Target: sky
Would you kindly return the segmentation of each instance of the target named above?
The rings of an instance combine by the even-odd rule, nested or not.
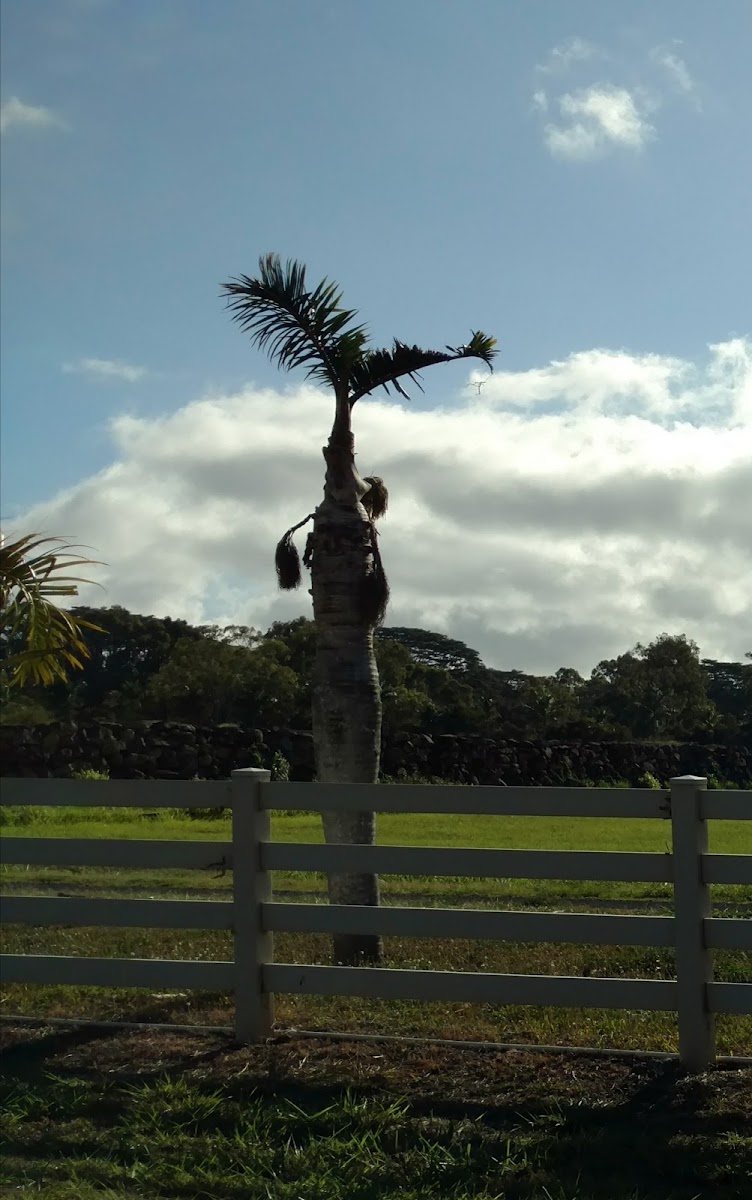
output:
[[[469,643],[492,666],[548,673],[565,664],[583,670],[664,632],[690,635],[705,656],[737,660],[752,647],[752,239],[749,234],[752,5],[749,0],[637,0],[617,5],[595,0],[378,0],[3,0],[0,110],[2,253],[2,516],[5,533],[39,531],[85,544],[102,564],[83,600],[202,622],[267,625],[311,610],[308,593],[278,594],[273,567],[274,544],[322,497],[324,445],[333,415],[331,397],[271,365],[231,321],[220,297],[221,282],[254,269],[269,249],[306,261],[311,280],[334,277],[368,324],[375,346],[397,338],[441,349],[480,329],[497,337],[501,351],[493,377],[460,363],[429,369],[409,402],[367,398],[353,410],[359,468],[383,476],[392,496],[380,543],[393,593],[387,624],[428,627]]]

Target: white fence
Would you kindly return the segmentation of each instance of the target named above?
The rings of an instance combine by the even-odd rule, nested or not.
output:
[[[107,987],[173,987],[234,991],[236,1036],[246,1043],[266,1037],[273,1029],[275,992],[405,999],[675,1011],[678,1015],[680,1059],[697,1070],[715,1059],[715,1013],[752,1014],[752,984],[714,981],[712,950],[752,950],[752,920],[711,917],[710,884],[752,884],[752,854],[709,854],[707,821],[752,819],[752,792],[706,791],[706,780],[689,776],[672,779],[669,791],[611,789],[270,783],[266,770],[236,770],[229,782],[2,780],[3,805],[85,805],[154,808],[232,808],[231,842],[13,837],[2,839],[2,861],[9,864],[233,869],[233,902],[9,896],[2,900],[2,920],[34,925],[163,927],[234,931],[234,961],[220,962],[4,954],[0,958],[3,980],[8,983],[85,984]],[[368,810],[383,812],[582,817],[634,817],[670,821],[672,853],[646,853],[273,843],[270,830],[271,810]],[[564,880],[659,881],[673,884],[674,916],[652,916],[350,906],[273,902],[271,871],[361,872]],[[289,964],[275,962],[273,936],[276,931],[389,935],[435,938],[487,938],[539,942],[673,947],[676,955],[676,980],[544,976]]]

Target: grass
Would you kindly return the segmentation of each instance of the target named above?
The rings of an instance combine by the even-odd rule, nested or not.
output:
[[[44,1200],[235,1200],[616,1200],[741,1200],[752,1193],[752,1070],[718,1070],[686,1078],[674,1064],[375,1042],[371,1044],[295,1038],[296,1028],[528,1043],[676,1050],[676,1028],[673,1014],[279,996],[277,1024],[292,1034],[263,1046],[239,1048],[218,1035],[146,1031],[105,1034],[88,1028],[63,1034],[5,1025],[0,1098],[0,1195],[35,1195]],[[674,974],[672,953],[659,949],[392,938],[385,943],[388,965],[424,968],[664,978]],[[669,827],[650,821],[401,816],[382,815],[379,839],[385,843],[664,851]],[[417,879],[384,877],[385,901],[600,910],[618,901],[628,910],[646,911],[671,900],[668,885],[509,880]],[[3,990],[1,1012],[221,1026],[232,1024],[232,997],[207,993],[13,986]],[[9,952],[218,959],[232,957],[231,935],[206,931],[9,926],[3,948]],[[2,876],[7,891],[88,895],[211,895],[227,898],[232,877],[200,872],[5,867]],[[126,810],[55,810],[11,811],[3,833],[28,836],[228,839],[230,822],[161,812],[154,819]],[[330,944],[321,935],[275,935],[277,960],[326,963]],[[719,1052],[752,1054],[752,1016],[718,1019]],[[710,828],[715,852],[752,852],[750,823],[713,823]],[[310,815],[274,817],[274,836],[281,840],[320,841],[320,821]],[[716,977],[730,980],[752,979],[749,955],[717,953]],[[279,873],[276,889],[318,896],[325,884],[320,876]],[[714,888],[716,912],[736,912],[751,900],[747,888]]]
[[[277,1000],[277,1021],[284,1028],[377,1032],[526,1043],[609,1046],[670,1051],[677,1049],[674,1014],[376,1001],[341,998],[280,996]],[[378,840],[386,843],[578,849],[665,851],[668,825],[650,820],[453,817],[382,814]],[[520,973],[665,978],[674,975],[673,955],[663,949],[391,938],[385,943],[388,966]],[[385,876],[382,881],[385,902],[531,908],[606,911],[617,901],[624,911],[642,911],[671,903],[671,885],[535,880],[490,880]],[[19,1014],[143,1019],[225,1025],[232,1024],[231,998],[196,993],[163,995],[139,990],[12,986],[3,990],[0,1012]],[[99,956],[225,959],[233,957],[229,934],[195,931],[8,927],[5,935],[5,951]],[[200,871],[130,871],[99,868],[55,869],[4,867],[1,879],[13,893],[52,891],[75,895],[211,895],[228,899],[232,876]],[[184,813],[162,812],[151,818],[130,810],[30,809],[10,811],[4,834],[32,836],[228,839],[229,818],[189,820]],[[277,961],[328,962],[330,944],[323,936],[283,934],[274,937]],[[752,852],[752,829],[748,822],[712,822],[710,847],[717,852]],[[752,1017],[726,1017],[718,1020],[720,1053],[752,1054]],[[320,819],[310,815],[277,814],[272,822],[278,840],[321,841]],[[320,896],[326,883],[318,874],[276,874],[275,891]],[[752,976],[748,954],[716,953],[716,978],[747,982]],[[750,902],[749,888],[713,888],[716,915],[733,915]],[[36,818],[29,825],[12,818],[30,814]]]
[[[2,1194],[34,1195],[46,1200],[178,1200],[406,1200],[711,1200],[742,1200],[752,1188],[752,1072],[718,1070],[689,1079],[666,1063],[598,1061],[560,1056],[454,1050],[427,1046],[408,1048],[289,1039],[261,1047],[237,1048],[221,1037],[138,1033],[105,1036],[91,1032],[61,1035],[12,1031],[6,1034],[0,1120]]]
[[[545,848],[580,850],[669,852],[671,830],[667,822],[646,819],[485,817],[387,813],[379,815],[378,840],[385,845]],[[184,811],[163,810],[147,816],[134,809],[5,809],[3,834],[21,836],[196,840],[229,840],[230,817],[190,819]],[[671,885],[658,883],[630,884],[584,881],[487,880],[477,881],[451,877],[418,878],[394,875],[383,877],[383,892],[431,896],[443,900],[480,891],[488,897],[512,896],[532,902],[569,898],[671,900]],[[0,869],[0,881],[27,886],[43,884],[65,887],[151,889],[158,883],[175,890],[230,890],[230,877],[217,878],[216,872],[166,870],[160,872],[89,868],[46,868],[6,866]],[[321,818],[311,814],[283,813],[272,816],[273,839],[280,841],[322,842]],[[752,823],[718,821],[710,823],[710,850],[715,853],[752,853]],[[317,873],[275,873],[275,888],[284,891],[325,891],[325,878]],[[715,900],[733,903],[744,899],[740,888],[715,888]]]

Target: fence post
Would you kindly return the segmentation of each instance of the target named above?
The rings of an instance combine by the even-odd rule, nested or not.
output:
[[[232,810],[234,963],[235,967],[235,1033],[238,1041],[248,1043],[261,1040],[272,1032],[274,1017],[274,996],[263,991],[262,969],[265,963],[273,961],[273,934],[262,930],[260,904],[271,900],[271,875],[262,869],[259,845],[270,840],[270,814],[261,807],[261,785],[270,781],[271,773],[267,770],[248,768],[231,771]]]
[[[701,818],[700,805],[708,783],[705,778],[688,775],[671,779],[671,805],[678,1006],[679,1050],[681,1064],[694,1071],[704,1070],[715,1061],[715,1023],[713,1014],[709,1011],[707,985],[713,978],[712,954],[705,944],[704,919],[711,915],[710,891],[704,880],[702,855],[708,852],[707,822]]]

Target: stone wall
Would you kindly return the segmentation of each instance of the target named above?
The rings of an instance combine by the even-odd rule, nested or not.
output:
[[[311,733],[286,730],[262,731],[237,725],[198,727],[182,723],[153,721],[125,725],[113,723],[64,723],[32,727],[0,726],[1,775],[65,778],[84,768],[108,772],[112,778],[225,779],[234,768],[269,764],[276,750],[290,762],[290,778],[305,781],[313,777],[313,746]],[[383,772],[392,777],[426,776],[463,783],[544,785],[625,780],[634,787],[647,771],[663,783],[673,775],[688,773],[713,776],[741,786],[752,787],[752,748],[697,745],[660,745],[629,743],[494,741],[481,737],[403,734],[390,739],[383,748]]]

